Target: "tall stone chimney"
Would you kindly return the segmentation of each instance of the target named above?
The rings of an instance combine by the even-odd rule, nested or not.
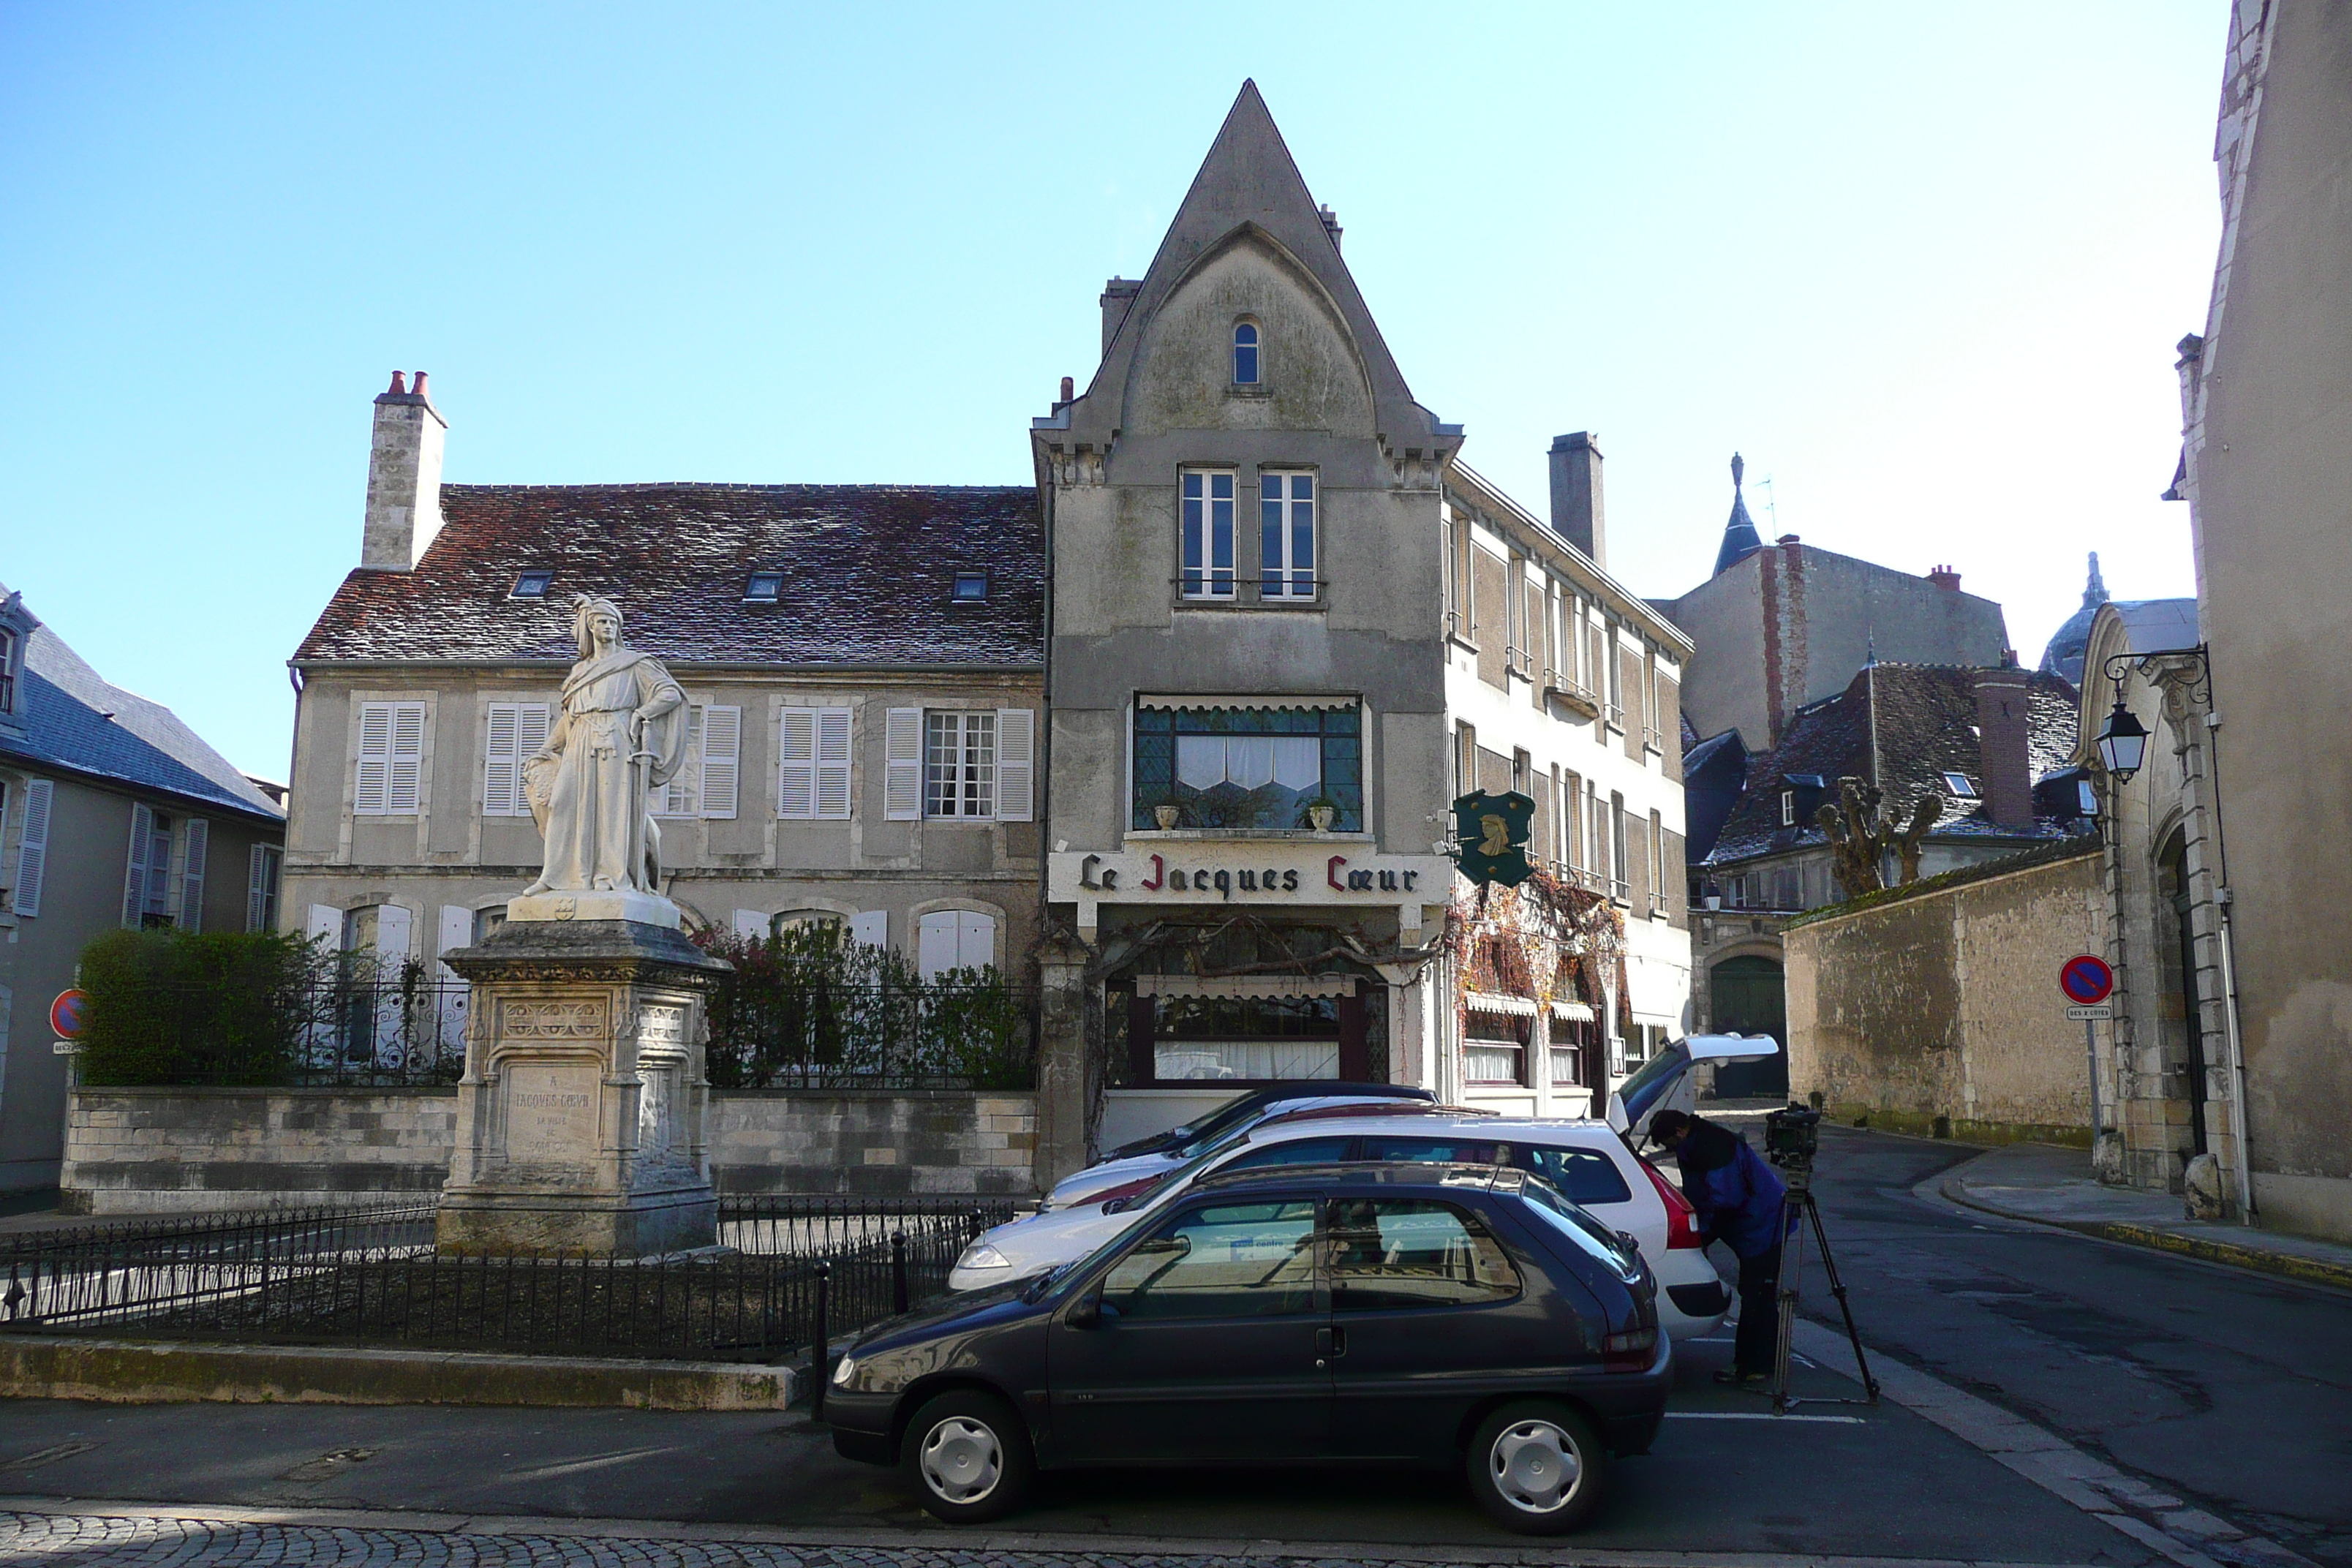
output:
[[[2000,667],[1978,670],[1975,689],[1979,717],[1980,791],[1988,817],[2001,826],[2029,828],[2034,821],[2029,735],[2028,675],[2011,658]]]
[[[1550,519],[1554,531],[1605,570],[1605,530],[1602,482],[1602,457],[1590,431],[1557,437],[1549,451]]]
[[[425,373],[419,371],[410,389],[400,372],[394,372],[389,390],[376,397],[363,527],[362,568],[411,571],[442,527],[439,496],[446,423],[428,400]]]
[[[1101,349],[1107,353],[1140,288],[1140,280],[1131,280],[1114,277],[1107,281],[1099,301],[1101,311]]]

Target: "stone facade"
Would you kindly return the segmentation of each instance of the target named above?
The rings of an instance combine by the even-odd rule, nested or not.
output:
[[[75,1090],[67,1120],[66,1211],[102,1215],[354,1200],[365,1196],[438,1193],[457,1136],[456,1089],[84,1089]],[[869,1193],[1032,1196],[1036,1096],[1025,1093],[853,1090],[714,1092],[708,1120],[711,1175],[719,1193]]]
[[[1795,922],[1785,932],[1791,1092],[1822,1094],[1831,1111],[1843,1119],[1868,1113],[1875,1124],[1923,1131],[1948,1118],[1942,1130],[1958,1136],[2053,1138],[2087,1144],[2091,1139],[2091,1071],[2082,1023],[2068,1020],[2056,977],[2068,957],[2104,951],[2107,924],[2101,859],[2088,844],[2068,848],[1979,867]]]

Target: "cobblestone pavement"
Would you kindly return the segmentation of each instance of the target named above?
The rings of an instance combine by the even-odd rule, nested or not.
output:
[[[0,1512],[0,1564],[63,1568],[224,1568],[286,1564],[383,1565],[386,1568],[1426,1568],[1426,1558],[1269,1556],[793,1545],[570,1533],[478,1533],[347,1525],[256,1522],[197,1517],[147,1517]]]

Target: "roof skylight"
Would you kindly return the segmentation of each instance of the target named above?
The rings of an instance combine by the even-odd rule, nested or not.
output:
[[[784,575],[782,572],[761,572],[751,574],[744,595],[744,602],[761,603],[775,603],[779,600]]]
[[[544,599],[551,586],[553,574],[548,570],[527,570],[520,573],[510,592],[509,597],[520,599]]]

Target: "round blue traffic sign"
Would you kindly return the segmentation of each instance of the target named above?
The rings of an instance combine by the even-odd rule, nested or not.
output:
[[[2072,1002],[2087,1007],[2103,1002],[2113,993],[2114,976],[2110,966],[2102,959],[2089,955],[2078,955],[2067,961],[2062,968],[2060,981],[2062,990]]]

